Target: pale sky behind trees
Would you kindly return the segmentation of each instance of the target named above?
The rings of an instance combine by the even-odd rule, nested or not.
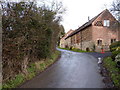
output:
[[[90,19],[91,19],[96,16],[101,12],[106,9],[110,9],[111,6],[113,1],[115,0],[54,0],[56,1],[60,1],[64,4],[63,5],[66,9],[65,15],[64,13],[63,16],[63,21],[61,23],[64,27],[65,28],[65,32],[69,31],[70,29],[74,30],[79,28],[77,27],[81,27],[80,26],[88,21],[88,15]],[[16,2],[23,1],[35,1],[33,0],[4,0],[7,1],[18,1]],[[40,5],[40,2],[43,1],[55,1],[53,0],[34,0],[38,2],[37,4]]]
[[[66,12],[63,16],[63,21],[61,23],[64,27],[65,28],[65,32],[69,31],[70,29],[74,30],[79,28],[77,27],[79,27],[83,24],[88,21],[88,15],[90,18],[91,19],[97,15],[101,12],[106,9],[110,9],[111,3],[112,5],[113,0],[60,0],[63,2],[64,8],[65,6],[67,10]]]

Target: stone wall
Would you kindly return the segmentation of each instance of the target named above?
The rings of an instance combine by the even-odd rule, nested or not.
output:
[[[61,48],[65,48],[69,46],[70,46],[71,42],[71,37],[70,37],[66,39],[67,36],[71,34],[74,30],[70,30],[64,35],[65,36],[61,38],[60,41],[60,46]]]
[[[77,49],[85,50],[85,52],[88,47],[90,51],[93,51],[94,49],[94,43],[91,41],[83,41],[82,43],[78,43],[73,45],[74,48],[79,48]]]
[[[69,49],[71,46],[71,37],[70,37],[66,39],[65,44]]]
[[[66,40],[62,39],[60,41],[60,46],[61,48],[65,48],[65,41]]]
[[[71,37],[72,38],[72,42],[71,46],[75,48],[80,48],[78,49],[86,50],[86,48],[89,48],[91,51],[93,46],[92,37],[92,32],[91,27],[89,27],[84,30],[76,34]]]

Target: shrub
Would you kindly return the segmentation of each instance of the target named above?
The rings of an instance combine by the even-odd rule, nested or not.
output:
[[[116,63],[117,61],[117,65],[120,69],[120,52],[115,58]]]
[[[117,47],[120,47],[120,41],[118,41],[116,42],[111,44],[110,46],[110,50],[111,52],[116,50]]]
[[[50,6],[51,4],[47,6],[46,5],[44,6],[40,5],[40,7],[34,2],[10,2],[4,1],[6,2],[0,2],[0,3],[3,7],[2,8],[2,38],[3,36],[2,43],[3,47],[2,48],[2,54],[3,75],[3,79],[5,83],[10,78],[16,77],[14,76],[22,72],[24,72],[24,61],[30,63],[35,61],[36,60],[42,60],[43,58],[47,58],[51,57],[52,53],[54,53],[56,49],[56,45],[59,37],[60,37],[60,32],[64,31],[64,29],[61,29],[61,25],[60,24],[62,12],[63,11],[61,6],[60,12],[56,7],[56,11],[55,8],[56,6],[58,7],[60,6],[55,5]],[[34,69],[32,66],[30,69],[30,71]],[[54,9],[49,9],[51,8],[49,7],[54,7]],[[24,60],[25,57],[29,57],[28,58]],[[59,15],[56,14],[60,13],[59,14]]]
[[[107,69],[109,72],[108,76],[109,74],[111,78],[114,83],[115,86],[119,88],[120,88],[120,76],[119,72],[120,74],[120,69],[116,67],[116,62],[112,61],[111,57],[108,57],[103,60],[103,64]]]
[[[116,50],[120,51],[120,47],[117,47]]]
[[[115,60],[115,58],[120,52],[120,50],[115,50],[117,51],[113,51],[112,54],[111,58],[114,60]]]
[[[120,61],[120,52],[115,58],[116,63],[118,61]]]

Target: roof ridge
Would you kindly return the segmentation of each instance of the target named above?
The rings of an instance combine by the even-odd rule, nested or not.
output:
[[[82,25],[77,29],[71,33],[67,38],[66,36],[66,39],[71,36],[79,32],[85,28],[91,25],[99,16],[107,10],[108,11],[110,10],[106,9],[104,10],[96,16],[94,17],[90,20]]]

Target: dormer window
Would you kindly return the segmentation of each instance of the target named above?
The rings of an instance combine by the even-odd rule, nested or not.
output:
[[[106,27],[109,27],[110,25],[110,21],[108,20],[104,20],[103,24],[104,23],[103,25]]]

